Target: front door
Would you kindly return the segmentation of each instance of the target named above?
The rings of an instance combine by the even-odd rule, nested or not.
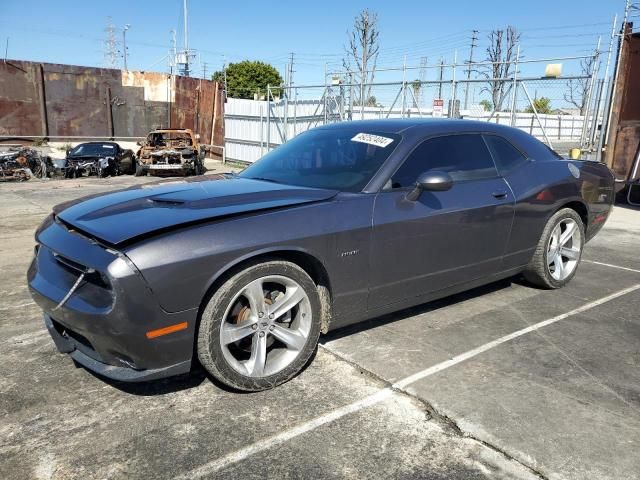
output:
[[[499,175],[484,141],[479,134],[463,134],[438,137],[426,140],[413,151],[390,180],[386,189],[378,194],[374,206],[372,239],[369,308],[374,309],[497,273],[501,270],[502,257],[509,237],[514,211],[514,198],[508,185]],[[406,200],[407,193],[412,190],[419,175],[430,170],[446,171],[454,180],[453,188],[439,192],[423,191],[417,201]]]

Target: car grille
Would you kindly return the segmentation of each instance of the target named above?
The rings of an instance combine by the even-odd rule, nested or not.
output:
[[[53,257],[59,265],[67,271],[75,275],[85,274],[84,280],[94,285],[104,289],[110,290],[111,286],[107,278],[95,270],[80,264],[57,253],[53,253]]]

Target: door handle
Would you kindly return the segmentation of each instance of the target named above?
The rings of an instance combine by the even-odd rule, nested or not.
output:
[[[502,199],[507,197],[507,191],[503,190],[493,191],[492,194],[493,196],[498,199]]]

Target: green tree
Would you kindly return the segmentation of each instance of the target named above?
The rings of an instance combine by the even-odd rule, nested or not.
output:
[[[493,110],[493,106],[491,102],[489,100],[485,99],[482,100],[478,103],[483,107],[484,111],[490,112]]]
[[[535,111],[539,114],[547,114],[551,113],[551,100],[547,97],[541,97],[533,99],[533,104],[535,107]],[[534,113],[534,109],[530,106],[524,109],[524,113]]]
[[[252,61],[247,60],[237,63],[231,63],[222,71],[216,71],[211,78],[215,81],[224,82],[226,70],[227,94],[229,97],[236,98],[253,99],[255,94],[262,96],[266,96],[267,92],[267,86],[279,87],[283,81],[281,76],[275,68],[270,64],[259,61]]]
[[[380,106],[380,105],[377,101],[376,97],[372,95],[373,96],[368,97],[364,105],[368,107],[373,107]],[[359,107],[360,103],[358,100],[354,100],[353,104]]]

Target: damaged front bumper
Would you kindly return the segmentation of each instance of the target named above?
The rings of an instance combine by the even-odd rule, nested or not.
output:
[[[43,310],[45,324],[59,351],[69,354],[78,363],[102,376],[121,381],[145,381],[188,372],[192,361],[197,308],[171,313],[163,309],[134,265],[121,253],[105,247],[58,222],[50,220],[38,230],[37,238],[39,246],[27,274],[29,290],[34,300]],[[148,334],[175,324],[185,325],[182,330],[162,336],[153,337]]]
[[[168,171],[187,174],[193,172],[195,168],[196,153],[191,151],[183,152],[176,150],[162,150],[152,152],[147,156],[143,157],[139,164],[144,170],[161,172]]]
[[[116,169],[115,159],[112,157],[106,157],[102,158],[98,158],[90,160],[80,160],[74,161],[68,159],[66,165],[62,169],[66,177],[70,177],[79,176],[85,173],[88,175],[104,176],[102,175],[110,170],[114,170],[114,174]]]
[[[73,337],[62,325],[56,322],[48,315],[44,313],[44,323],[53,340],[56,347],[60,353],[68,353],[75,362],[93,372],[104,377],[114,380],[128,382],[137,382],[154,380],[190,372],[191,367],[191,360],[164,367],[139,370],[131,367],[109,365],[97,360],[90,348],[82,341]]]

